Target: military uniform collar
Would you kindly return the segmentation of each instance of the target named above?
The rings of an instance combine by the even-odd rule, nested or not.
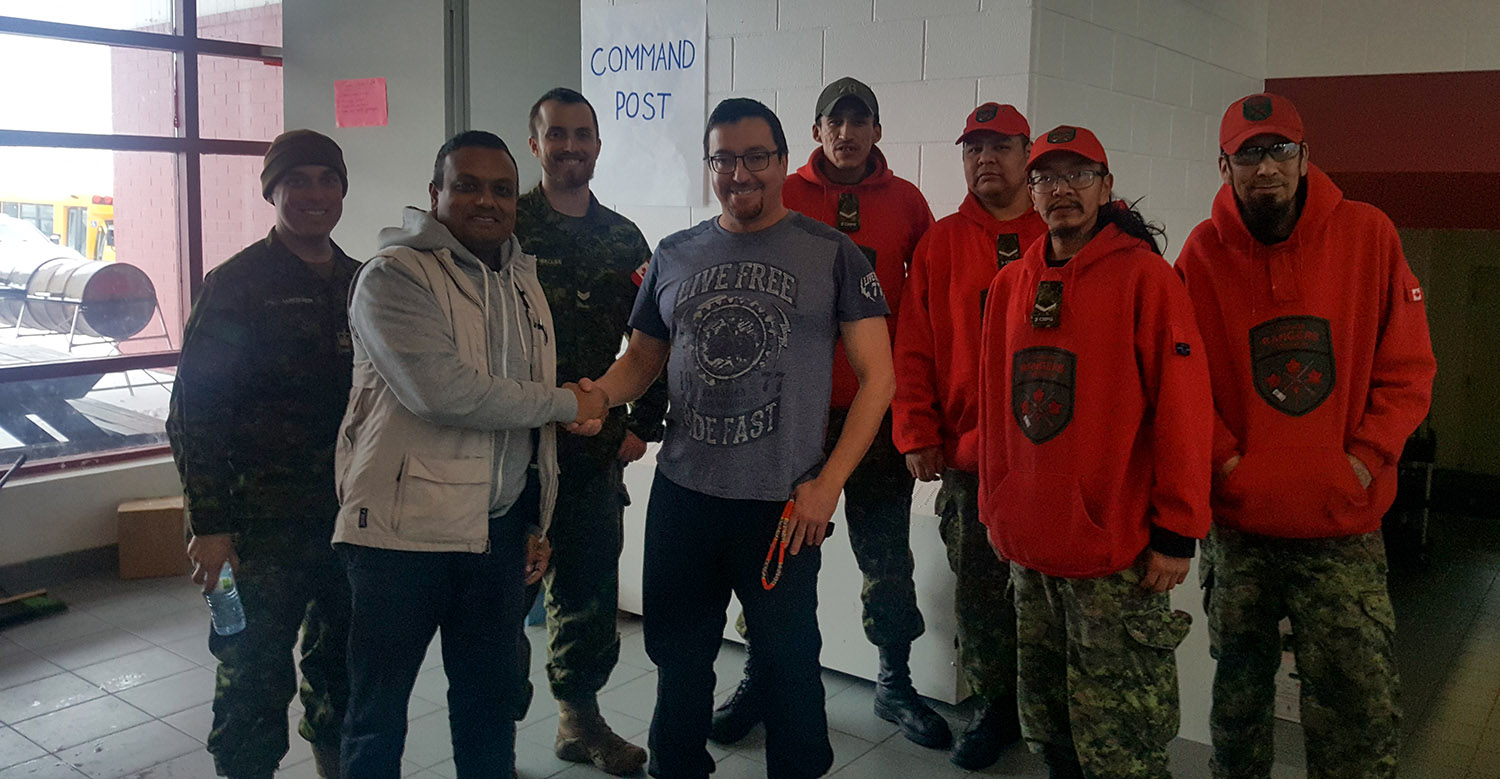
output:
[[[269,231],[263,243],[267,255],[288,269],[297,268],[296,272],[304,272],[317,277],[316,273],[307,267],[307,263],[298,256],[279,239],[273,226]],[[337,244],[330,239],[333,253],[329,261],[333,263],[334,272],[330,280],[353,275],[359,264],[345,253]]]

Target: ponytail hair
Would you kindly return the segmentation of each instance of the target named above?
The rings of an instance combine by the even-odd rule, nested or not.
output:
[[[1126,234],[1146,242],[1153,252],[1162,255],[1166,240],[1165,230],[1159,225],[1148,222],[1136,207],[1140,199],[1128,203],[1122,199],[1112,201],[1100,207],[1098,214],[1098,225],[1100,229],[1107,224],[1113,224]],[[1161,237],[1161,244],[1157,242],[1157,237]]]

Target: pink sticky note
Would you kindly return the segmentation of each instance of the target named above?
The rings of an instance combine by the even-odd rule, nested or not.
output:
[[[335,80],[335,98],[336,126],[342,128],[353,127],[386,126],[388,122],[388,111],[386,82],[384,78]]]

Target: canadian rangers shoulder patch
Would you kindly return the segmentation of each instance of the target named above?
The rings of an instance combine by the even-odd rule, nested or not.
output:
[[[1064,349],[1053,347],[1030,347],[1018,351],[1013,355],[1011,403],[1014,418],[1024,435],[1035,444],[1045,443],[1060,434],[1072,421],[1075,398],[1076,355]]]
[[[1249,333],[1252,379],[1256,390],[1271,407],[1290,416],[1302,416],[1316,409],[1330,394],[1335,382],[1335,364],[1329,321],[1320,317],[1308,316],[1287,316],[1269,320],[1252,328]]]

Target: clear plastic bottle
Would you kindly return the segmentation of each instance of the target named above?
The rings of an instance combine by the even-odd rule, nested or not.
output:
[[[231,566],[227,561],[220,571],[216,587],[204,595],[210,608],[214,633],[225,636],[237,634],[245,628],[246,624],[241,600],[237,590]]]

